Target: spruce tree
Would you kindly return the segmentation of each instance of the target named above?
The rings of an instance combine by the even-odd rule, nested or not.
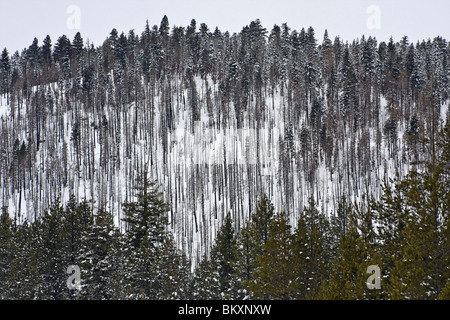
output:
[[[8,51],[5,47],[0,57],[0,92],[1,94],[8,93],[10,88],[9,87],[9,80],[11,69],[11,63]]]
[[[177,300],[182,299],[190,299],[191,295],[189,288],[191,280],[191,264],[187,257],[178,249],[177,249],[172,235],[168,234],[164,240],[163,245],[157,249],[154,267],[155,277],[153,284],[156,289],[156,299],[163,300],[167,300],[172,299]]]
[[[255,244],[255,240],[252,235],[250,222],[247,220],[245,227],[241,229],[237,236],[236,245],[236,255],[235,268],[240,281],[248,281],[252,279],[253,275],[253,271],[256,266],[256,258],[255,253],[256,249]]]
[[[113,267],[113,269],[109,276],[110,277],[109,281],[111,297],[112,300],[121,300],[130,299],[134,291],[133,284],[134,276],[132,272],[134,270],[129,266],[133,265],[130,259],[130,253],[133,249],[130,244],[125,234],[121,232],[115,232],[109,245],[108,259]]]
[[[390,181],[390,183],[386,182],[382,185],[382,189],[383,193],[378,201],[372,199],[370,205],[370,210],[374,213],[377,226],[377,241],[383,245],[379,250],[381,256],[385,281],[383,288],[389,291],[390,283],[396,280],[390,275],[393,269],[396,261],[402,260],[403,256],[400,250],[408,243],[405,237],[405,230],[409,220],[409,210],[405,209],[404,204],[404,195],[399,185],[394,183],[394,181]],[[388,292],[387,296],[390,296]]]
[[[63,240],[63,244],[67,249],[66,256],[70,265],[76,265],[79,261],[79,255],[83,240],[82,236],[85,231],[89,229],[89,226],[93,224],[93,216],[89,204],[85,201],[78,203],[74,195],[71,195],[64,211],[64,215],[62,223]]]
[[[196,272],[196,276],[194,280],[195,297],[201,299],[239,299],[244,297],[244,293],[235,268],[236,260],[236,240],[231,218],[229,213],[228,213],[221,228],[218,233],[209,258],[205,257]]]
[[[166,215],[170,208],[168,204],[162,198],[162,194],[158,189],[157,183],[148,179],[146,170],[142,177],[137,178],[136,193],[137,200],[133,202],[124,203],[123,208],[125,217],[122,221],[126,222],[127,234],[132,246],[136,249],[140,247],[141,242],[146,236],[151,246],[157,246],[163,243],[165,236],[165,230],[168,220]]]
[[[68,276],[66,273],[67,268],[70,264],[68,250],[65,234],[64,225],[64,209],[59,202],[54,202],[51,207],[37,223],[37,230],[41,235],[38,248],[37,248],[39,256],[38,268],[41,278],[40,282],[41,284],[36,299],[59,300],[63,299],[70,294],[66,285]]]
[[[216,271],[219,282],[219,288],[221,296],[226,299],[235,299],[239,297],[241,289],[236,278],[236,273],[234,267],[236,259],[236,240],[231,218],[230,213],[228,213],[222,227],[219,231],[216,238],[215,245],[211,251],[211,259],[213,263],[213,266]]]
[[[395,299],[436,299],[442,291],[448,279],[448,248],[447,223],[450,210],[450,191],[448,179],[444,178],[441,164],[434,167],[428,166],[427,172],[421,173],[412,171],[404,180],[399,183],[403,190],[405,199],[402,210],[409,212],[403,234],[406,243],[398,248],[399,253],[394,262],[391,279],[390,295]]]
[[[206,254],[202,258],[199,264],[195,270],[190,288],[190,290],[192,293],[192,299],[199,300],[216,300],[220,299],[219,284],[219,279],[216,277],[212,262]]]
[[[155,267],[156,249],[149,238],[148,233],[145,233],[141,239],[138,249],[133,247],[132,243],[128,239],[126,258],[128,262],[126,266],[126,287],[127,299],[137,300],[156,299],[157,293],[153,284],[154,279],[156,278]]]
[[[240,231],[237,237],[237,245],[236,268],[241,281],[250,281],[253,277],[253,272],[257,264],[256,257],[262,254],[264,249],[264,244],[269,240],[269,226],[274,214],[274,205],[266,195],[263,196],[257,205],[255,212],[251,216],[245,227]]]
[[[356,223],[352,215],[348,231],[341,239],[338,251],[338,256],[333,265],[330,282],[328,288],[322,288],[323,292],[323,296],[320,298],[335,300],[350,300],[363,299],[366,285],[365,282],[368,277],[365,272],[365,245],[357,230]]]
[[[72,54],[76,62],[79,63],[83,52],[84,46],[83,39],[81,36],[80,32],[77,32],[72,42]]]
[[[372,234],[366,230],[366,224],[362,218],[367,213],[361,214],[355,205],[345,205],[340,208],[345,211],[344,215],[348,218],[346,231],[340,238],[336,256],[331,262],[329,280],[323,281],[320,287],[313,294],[310,298],[316,299],[343,300],[381,299],[381,292],[379,288],[369,288],[367,283],[371,275],[368,271],[368,266],[378,266],[382,272],[384,267],[380,256],[376,253],[374,244],[368,241],[367,234]],[[382,290],[385,282],[381,282],[381,288]]]
[[[356,111],[358,109],[357,88],[357,80],[350,53],[348,48],[346,46],[344,53],[341,73],[343,78],[342,98],[341,109],[345,116],[348,112]]]
[[[295,298],[298,291],[298,286],[295,280],[295,265],[293,260],[291,227],[288,222],[286,214],[282,212],[276,215],[269,225],[269,230],[270,236],[267,241],[263,246],[263,253],[257,256],[257,264],[253,274],[253,279],[249,281],[245,281],[244,284],[248,290],[252,292],[253,297],[263,299],[276,299],[285,300]]]
[[[24,223],[18,226],[17,231],[14,233],[13,246],[10,251],[14,254],[14,258],[11,262],[9,278],[7,282],[8,284],[10,295],[9,299],[20,300],[32,300],[36,298],[36,291],[39,285],[38,262],[38,257],[34,248],[32,226],[26,221]]]
[[[82,290],[81,294],[83,299],[102,300],[108,300],[114,298],[114,287],[113,282],[115,279],[115,269],[113,254],[112,245],[117,234],[119,232],[114,225],[112,215],[101,208],[95,217],[95,221],[88,225],[86,230],[82,234],[82,246],[79,251],[79,257],[81,273],[81,280]]]
[[[297,298],[305,298],[315,292],[323,282],[328,279],[331,260],[334,255],[332,244],[332,237],[331,228],[328,221],[325,216],[318,211],[314,199],[310,198],[308,206],[304,208],[298,220],[297,227],[294,233],[292,242],[293,258],[295,262],[295,269],[296,275],[293,281],[296,281],[298,287]]]
[[[186,299],[190,296],[189,292],[190,276],[190,264],[187,258],[177,249],[170,233],[166,234],[161,243],[156,248],[148,232],[142,240],[138,249],[129,248],[129,262],[126,270],[128,278],[125,282],[126,286],[127,299],[149,299],[154,300],[161,299],[165,300],[170,299]]]
[[[131,299],[156,299],[160,296],[161,286],[159,283],[158,264],[162,248],[167,241],[168,234],[166,228],[168,219],[167,214],[170,208],[168,204],[162,200],[162,194],[158,189],[157,183],[149,180],[147,174],[146,170],[142,177],[137,178],[136,192],[137,201],[123,204],[125,217],[123,219],[127,224],[126,234],[129,248],[126,253],[126,259],[130,262],[126,267],[126,274],[129,275],[127,282],[128,288],[132,289],[130,295]]]
[[[448,122],[441,132],[439,142],[436,147],[436,153],[432,154],[432,161],[424,163],[421,167],[415,168],[404,178],[393,181],[391,186],[385,187],[380,201],[372,205],[373,210],[377,211],[378,215],[379,234],[383,244],[383,255],[386,268],[390,271],[387,278],[387,295],[393,299],[437,299],[446,285],[449,275],[448,260],[448,214],[450,210],[450,191],[448,175],[448,144]]]
[[[13,243],[13,228],[14,228],[12,219],[9,216],[8,209],[6,206],[2,208],[2,210],[0,217],[0,299],[6,299],[10,298],[10,290],[9,286],[10,272],[11,264],[14,258]]]
[[[51,39],[49,35],[47,35],[43,42],[43,45],[41,50],[42,54],[43,62],[46,67],[50,67],[52,63],[52,44]]]
[[[442,181],[448,181],[444,186],[447,191],[443,196],[442,201],[448,212],[442,211],[443,217],[441,235],[441,247],[440,245],[442,263],[443,267],[442,274],[442,282],[446,283],[439,296],[439,299],[443,299],[450,300],[450,213],[448,209],[450,206],[450,192],[448,192],[450,188],[449,184],[450,178],[450,119],[448,116],[445,125],[441,131],[438,145],[442,151],[440,164],[442,169]]]

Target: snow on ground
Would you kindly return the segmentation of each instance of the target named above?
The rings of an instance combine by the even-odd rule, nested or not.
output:
[[[0,95],[0,119],[4,119],[5,120],[8,118],[9,114],[9,108],[7,104],[6,98],[5,97]]]
[[[154,111],[151,129],[154,134],[150,137],[150,131],[139,130],[131,151],[127,147],[127,123],[142,124],[150,118],[148,110],[139,109],[136,117],[136,108],[140,108],[133,103],[120,113],[121,118],[116,129],[120,133],[121,141],[109,141],[116,144],[117,152],[102,165],[101,144],[98,131],[86,124],[86,134],[90,137],[89,144],[83,145],[83,152],[90,155],[92,177],[87,178],[87,165],[82,162],[77,172],[77,152],[70,138],[75,118],[72,110],[62,113],[65,135],[57,144],[57,129],[47,132],[46,141],[36,153],[35,164],[37,171],[32,183],[34,188],[41,188],[39,192],[44,200],[33,202],[29,191],[0,196],[0,206],[7,204],[11,213],[17,213],[20,201],[20,216],[30,218],[58,197],[64,204],[72,193],[80,200],[87,199],[95,210],[104,205],[114,216],[115,223],[122,228],[121,203],[134,200],[133,188],[135,179],[145,166],[149,169],[151,178],[159,182],[167,201],[171,203],[173,209],[170,215],[171,229],[180,248],[194,259],[194,266],[212,243],[225,215],[230,211],[237,231],[254,210],[256,202],[262,193],[266,193],[273,202],[276,210],[289,212],[291,225],[295,226],[299,213],[308,202],[309,196],[314,196],[318,206],[325,214],[334,214],[339,196],[345,193],[351,194],[351,200],[361,200],[364,192],[379,192],[379,185],[385,177],[395,177],[397,170],[404,175],[410,166],[403,164],[399,169],[398,160],[390,154],[386,141],[383,136],[378,148],[376,128],[368,128],[370,154],[374,164],[367,176],[359,175],[357,167],[350,180],[343,175],[348,159],[345,152],[358,142],[349,130],[338,142],[337,167],[332,171],[320,157],[312,185],[309,181],[301,158],[292,158],[287,176],[281,171],[280,142],[284,139],[285,123],[283,112],[286,103],[279,90],[275,90],[275,96],[265,96],[264,123],[260,129],[252,127],[250,110],[245,114],[243,127],[237,130],[233,103],[230,104],[230,122],[227,128],[211,126],[210,121],[219,122],[217,111],[210,117],[206,109],[204,80],[196,77],[195,82],[199,93],[200,121],[193,124],[191,110],[179,99],[182,94],[187,100],[188,92],[186,88],[172,99],[174,130],[168,133],[166,139],[160,136],[165,124],[160,121],[166,111],[159,95],[154,98]],[[60,179],[52,169],[53,161],[57,163],[63,160],[67,154],[67,168],[70,180],[65,186],[53,184]],[[381,97],[380,129],[388,118],[386,98]],[[405,147],[403,140],[405,129],[404,124],[398,127],[398,154],[402,153]],[[9,111],[4,98],[0,97],[0,118],[9,116]],[[56,107],[49,116],[49,126],[58,115]],[[441,108],[441,118],[446,118],[448,103]],[[87,117],[91,123],[93,115],[82,111],[80,117]],[[210,80],[209,87],[214,93],[219,89]],[[49,151],[52,144],[56,145],[56,151],[52,157]],[[300,151],[300,144],[296,140],[295,148]],[[18,137],[25,139],[25,132],[21,132]],[[295,194],[287,200],[288,191]],[[110,121],[108,113],[115,110],[106,110],[106,116]],[[163,144],[167,140],[166,152]],[[255,107],[251,103],[249,110]]]

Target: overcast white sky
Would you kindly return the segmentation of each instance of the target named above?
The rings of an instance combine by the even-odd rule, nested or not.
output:
[[[0,49],[7,48],[10,53],[28,47],[35,36],[41,45],[46,35],[50,35],[54,44],[59,36],[65,34],[71,39],[79,30],[85,40],[89,39],[96,46],[101,45],[114,27],[120,32],[134,29],[137,34],[142,34],[147,18],[150,26],[159,25],[163,16],[168,15],[170,26],[188,26],[192,18],[196,19],[198,25],[204,21],[212,31],[217,26],[223,31],[238,32],[252,21],[259,18],[263,26],[270,31],[275,23],[279,25],[285,22],[293,29],[299,30],[312,26],[316,32],[316,39],[322,40],[324,30],[328,28],[329,36],[333,39],[338,35],[349,42],[364,35],[373,35],[380,41],[388,41],[391,35],[396,42],[406,34],[411,41],[433,38],[438,35],[450,40],[450,0],[308,0],[225,0],[220,1],[204,0],[109,0],[10,0],[6,2],[2,0],[0,15]]]

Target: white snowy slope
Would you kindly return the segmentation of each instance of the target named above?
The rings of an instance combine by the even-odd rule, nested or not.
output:
[[[287,211],[293,225],[309,197],[313,196],[319,208],[328,214],[333,214],[339,198],[344,194],[352,200],[361,200],[364,194],[378,196],[383,179],[408,172],[410,159],[404,135],[407,123],[399,123],[396,141],[388,141],[382,135],[382,129],[388,118],[386,99],[380,97],[379,122],[356,132],[347,127],[335,139],[332,163],[326,163],[323,149],[304,157],[300,135],[301,123],[306,120],[306,110],[302,111],[299,119],[291,119],[286,112],[287,99],[286,88],[263,92],[263,101],[250,100],[238,129],[233,102],[225,106],[220,103],[219,85],[210,79],[195,78],[200,115],[199,120],[193,121],[192,110],[189,106],[190,90],[182,85],[182,77],[173,77],[166,84],[172,88],[149,88],[145,101],[135,101],[121,107],[111,101],[102,108],[82,106],[74,109],[68,105],[63,92],[56,84],[33,90],[42,90],[53,99],[53,105],[47,109],[39,140],[39,147],[30,151],[31,170],[19,173],[26,176],[25,183],[0,178],[0,207],[8,206],[10,214],[22,221],[35,219],[56,200],[66,203],[72,193],[80,200],[89,200],[94,211],[103,206],[114,214],[116,224],[123,228],[121,203],[134,200],[135,179],[147,167],[151,178],[158,181],[166,199],[171,205],[170,226],[179,247],[191,257],[195,265],[210,246],[225,215],[230,211],[237,231],[241,228],[254,210],[257,202],[265,192],[272,201],[277,211]],[[36,137],[27,116],[35,106],[26,105],[13,117],[3,96],[0,100],[0,133],[14,126],[15,137],[9,140],[9,151],[16,141],[28,143]],[[283,155],[285,132],[289,125],[293,125],[294,146],[292,156],[288,159]],[[75,126],[79,126],[80,137],[78,146],[71,137]],[[441,120],[448,112],[448,104],[441,106]],[[311,171],[312,160],[318,162]],[[255,122],[255,114],[262,120]]]

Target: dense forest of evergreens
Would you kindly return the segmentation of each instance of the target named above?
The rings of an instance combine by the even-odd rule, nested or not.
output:
[[[341,38],[329,39],[327,31],[318,42],[313,28],[292,31],[286,23],[266,30],[257,19],[233,35],[192,21],[188,27],[170,27],[166,16],[157,27],[147,24],[140,36],[132,29],[127,35],[114,29],[99,48],[85,42],[79,32],[72,41],[63,35],[54,44],[48,35],[40,46],[37,38],[24,51],[10,54],[5,47],[0,58],[0,299],[436,299],[450,297],[449,229],[450,195],[450,124],[449,119],[450,43],[440,37],[411,44],[406,36],[398,42],[379,42],[372,37],[343,42]],[[381,289],[367,288],[368,266],[377,265],[381,271]],[[69,265],[80,267],[81,288],[74,289],[67,285]]]

